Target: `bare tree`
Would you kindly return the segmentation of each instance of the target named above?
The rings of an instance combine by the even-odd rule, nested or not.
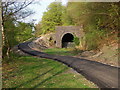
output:
[[[35,12],[31,11],[33,10],[27,9],[28,6],[34,2],[34,0],[25,0],[21,2],[15,1],[11,1],[7,0],[3,2],[2,3],[2,21],[3,19],[2,24],[4,29],[2,33],[3,43],[3,49],[5,57],[7,54],[8,59],[9,57],[9,53],[12,45],[10,44],[12,43],[9,37],[11,35],[7,35],[11,33],[8,32],[11,32],[9,28],[6,24],[6,22],[11,21],[11,23],[15,24],[13,23],[21,19],[23,19],[29,16]],[[14,30],[11,31],[14,32]]]

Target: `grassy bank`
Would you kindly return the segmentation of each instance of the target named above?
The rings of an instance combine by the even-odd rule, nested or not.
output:
[[[74,56],[77,55],[83,51],[81,51],[76,49],[76,50],[73,48],[49,48],[51,49],[46,49],[42,51],[45,52],[49,54],[60,55]]]
[[[3,88],[92,88],[97,87],[94,84],[87,80],[81,75],[75,72],[70,68],[63,64],[56,61],[51,60],[47,59],[38,58],[30,56],[15,56],[14,59],[14,61],[9,63],[10,64],[3,64]]]
[[[74,56],[78,57],[82,57],[82,58],[90,60],[99,62],[110,65],[115,66],[119,67],[117,66],[119,66],[118,59],[118,54],[119,50],[118,52],[119,48],[118,50],[118,44],[117,43],[113,43],[113,44],[108,46],[106,45],[105,45],[101,48],[99,52],[96,52],[98,53],[91,51],[93,52],[87,51],[83,51],[73,48],[75,49],[71,48],[52,48],[44,50],[42,51],[47,53],[49,54],[60,55]]]

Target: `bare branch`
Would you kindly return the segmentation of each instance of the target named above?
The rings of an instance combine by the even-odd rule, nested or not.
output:
[[[27,11],[29,14],[26,13],[23,13],[23,12],[21,13],[21,11],[23,11],[24,10],[24,12],[26,12],[26,10],[24,10],[28,6],[33,3],[34,0],[32,0],[28,2],[27,0],[25,0],[24,2],[21,2],[19,3],[20,2],[14,1],[14,2],[4,2],[2,3],[2,13],[3,15],[2,16],[3,16],[3,21],[6,21],[9,17],[14,16],[14,17],[20,16],[22,18],[30,15],[33,14],[33,12],[30,14],[29,11]],[[19,15],[21,13],[21,15]],[[26,14],[26,16],[24,14]],[[17,18],[16,19],[17,19]]]
[[[19,12],[21,10],[27,7],[28,6],[33,3],[32,2],[35,1],[33,0],[26,5],[25,5],[26,2],[26,0],[25,1],[23,5],[21,5],[21,8],[19,8],[20,9],[13,12],[13,14]],[[24,6],[25,5],[25,6]]]

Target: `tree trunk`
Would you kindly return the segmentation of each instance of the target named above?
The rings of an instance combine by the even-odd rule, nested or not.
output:
[[[1,0],[0,1],[0,90],[2,87],[2,77],[1,79],[2,75],[1,71],[2,73],[2,28],[3,30],[2,23],[2,14],[1,7],[2,9]]]
[[[3,29],[2,22],[2,9],[1,0],[0,2],[0,62],[2,59],[2,33]]]

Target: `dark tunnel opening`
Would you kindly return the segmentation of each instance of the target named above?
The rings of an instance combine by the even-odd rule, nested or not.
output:
[[[72,44],[74,37],[72,34],[68,33],[64,35],[62,39],[62,48],[68,48],[66,47],[70,46],[70,44]]]

